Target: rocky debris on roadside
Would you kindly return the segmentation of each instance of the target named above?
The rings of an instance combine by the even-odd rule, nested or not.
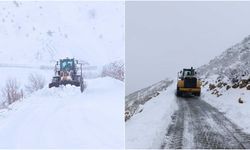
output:
[[[228,85],[226,86],[226,90],[228,90],[232,87],[229,85]]]
[[[207,91],[211,91],[211,94],[216,96],[218,97],[222,96],[224,91],[227,90],[227,91],[231,89],[231,88],[236,89],[243,89],[250,90],[250,78],[247,78],[239,80],[233,80],[235,81],[229,80],[228,81],[224,80],[224,81],[217,78],[217,80],[213,82],[211,82],[204,80],[202,82],[203,87],[206,87],[207,84]],[[239,103],[243,103],[243,102],[242,98],[239,98]]]
[[[239,88],[243,88],[246,87],[249,81],[245,79],[242,79],[239,83]]]
[[[210,83],[209,85],[209,89],[210,91],[216,88],[216,86],[215,85]]]
[[[243,103],[244,103],[241,97],[240,99],[239,97],[238,102],[242,104]]]
[[[250,82],[246,87],[247,90],[250,90]]]
[[[239,87],[239,83],[235,83],[232,85],[232,89],[233,87],[234,89]]]

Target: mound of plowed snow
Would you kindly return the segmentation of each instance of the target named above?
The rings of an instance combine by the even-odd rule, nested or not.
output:
[[[0,148],[123,148],[124,144],[124,124],[123,115],[124,83],[110,78],[97,78],[99,79],[88,80],[86,81],[88,86],[84,93],[81,93],[79,88],[71,86],[50,89],[45,88],[35,93],[31,96],[10,106],[10,110],[1,110],[0,117]]]

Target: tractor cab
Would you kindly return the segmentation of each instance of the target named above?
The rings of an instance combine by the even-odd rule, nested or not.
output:
[[[61,59],[60,62],[60,70],[66,70],[64,71],[74,70],[74,68],[75,64],[74,59]]]

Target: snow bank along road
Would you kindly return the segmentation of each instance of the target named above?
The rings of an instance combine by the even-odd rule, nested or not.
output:
[[[87,90],[83,93],[80,92],[79,88],[69,86],[61,88],[53,88],[51,89],[45,88],[35,93],[26,99],[25,99],[10,106],[11,110],[0,110],[0,148],[124,148],[124,123],[123,119],[124,83],[110,78],[99,78],[97,79],[87,80]]]
[[[247,134],[241,131],[239,127],[228,119],[220,112],[215,108],[209,104],[202,100],[198,98],[176,98],[179,108],[172,117],[172,122],[169,126],[166,134],[166,138],[162,144],[161,148],[240,148],[250,148],[250,135]]]

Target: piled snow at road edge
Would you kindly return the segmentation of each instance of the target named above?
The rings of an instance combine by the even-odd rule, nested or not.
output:
[[[131,119],[127,121],[125,126],[126,130],[126,148],[136,148],[134,149],[141,148],[147,149],[150,148],[160,148],[161,145],[164,140],[166,131],[167,131],[167,128],[171,121],[171,115],[176,111],[178,107],[176,102],[175,99],[175,91],[174,84],[172,84],[172,85],[168,87],[166,91],[160,92],[159,96],[153,98],[149,101],[140,109],[140,113],[135,114]]]
[[[120,81],[107,77],[101,78],[87,80],[88,86],[84,93],[81,93],[78,87],[70,86],[49,89],[48,87],[34,93],[29,97],[19,102],[14,103],[10,105],[9,110],[1,109],[0,116],[0,148],[42,149],[79,149],[104,148],[122,149],[124,146],[124,126],[123,113],[124,103],[121,102],[124,98],[124,83]]]

